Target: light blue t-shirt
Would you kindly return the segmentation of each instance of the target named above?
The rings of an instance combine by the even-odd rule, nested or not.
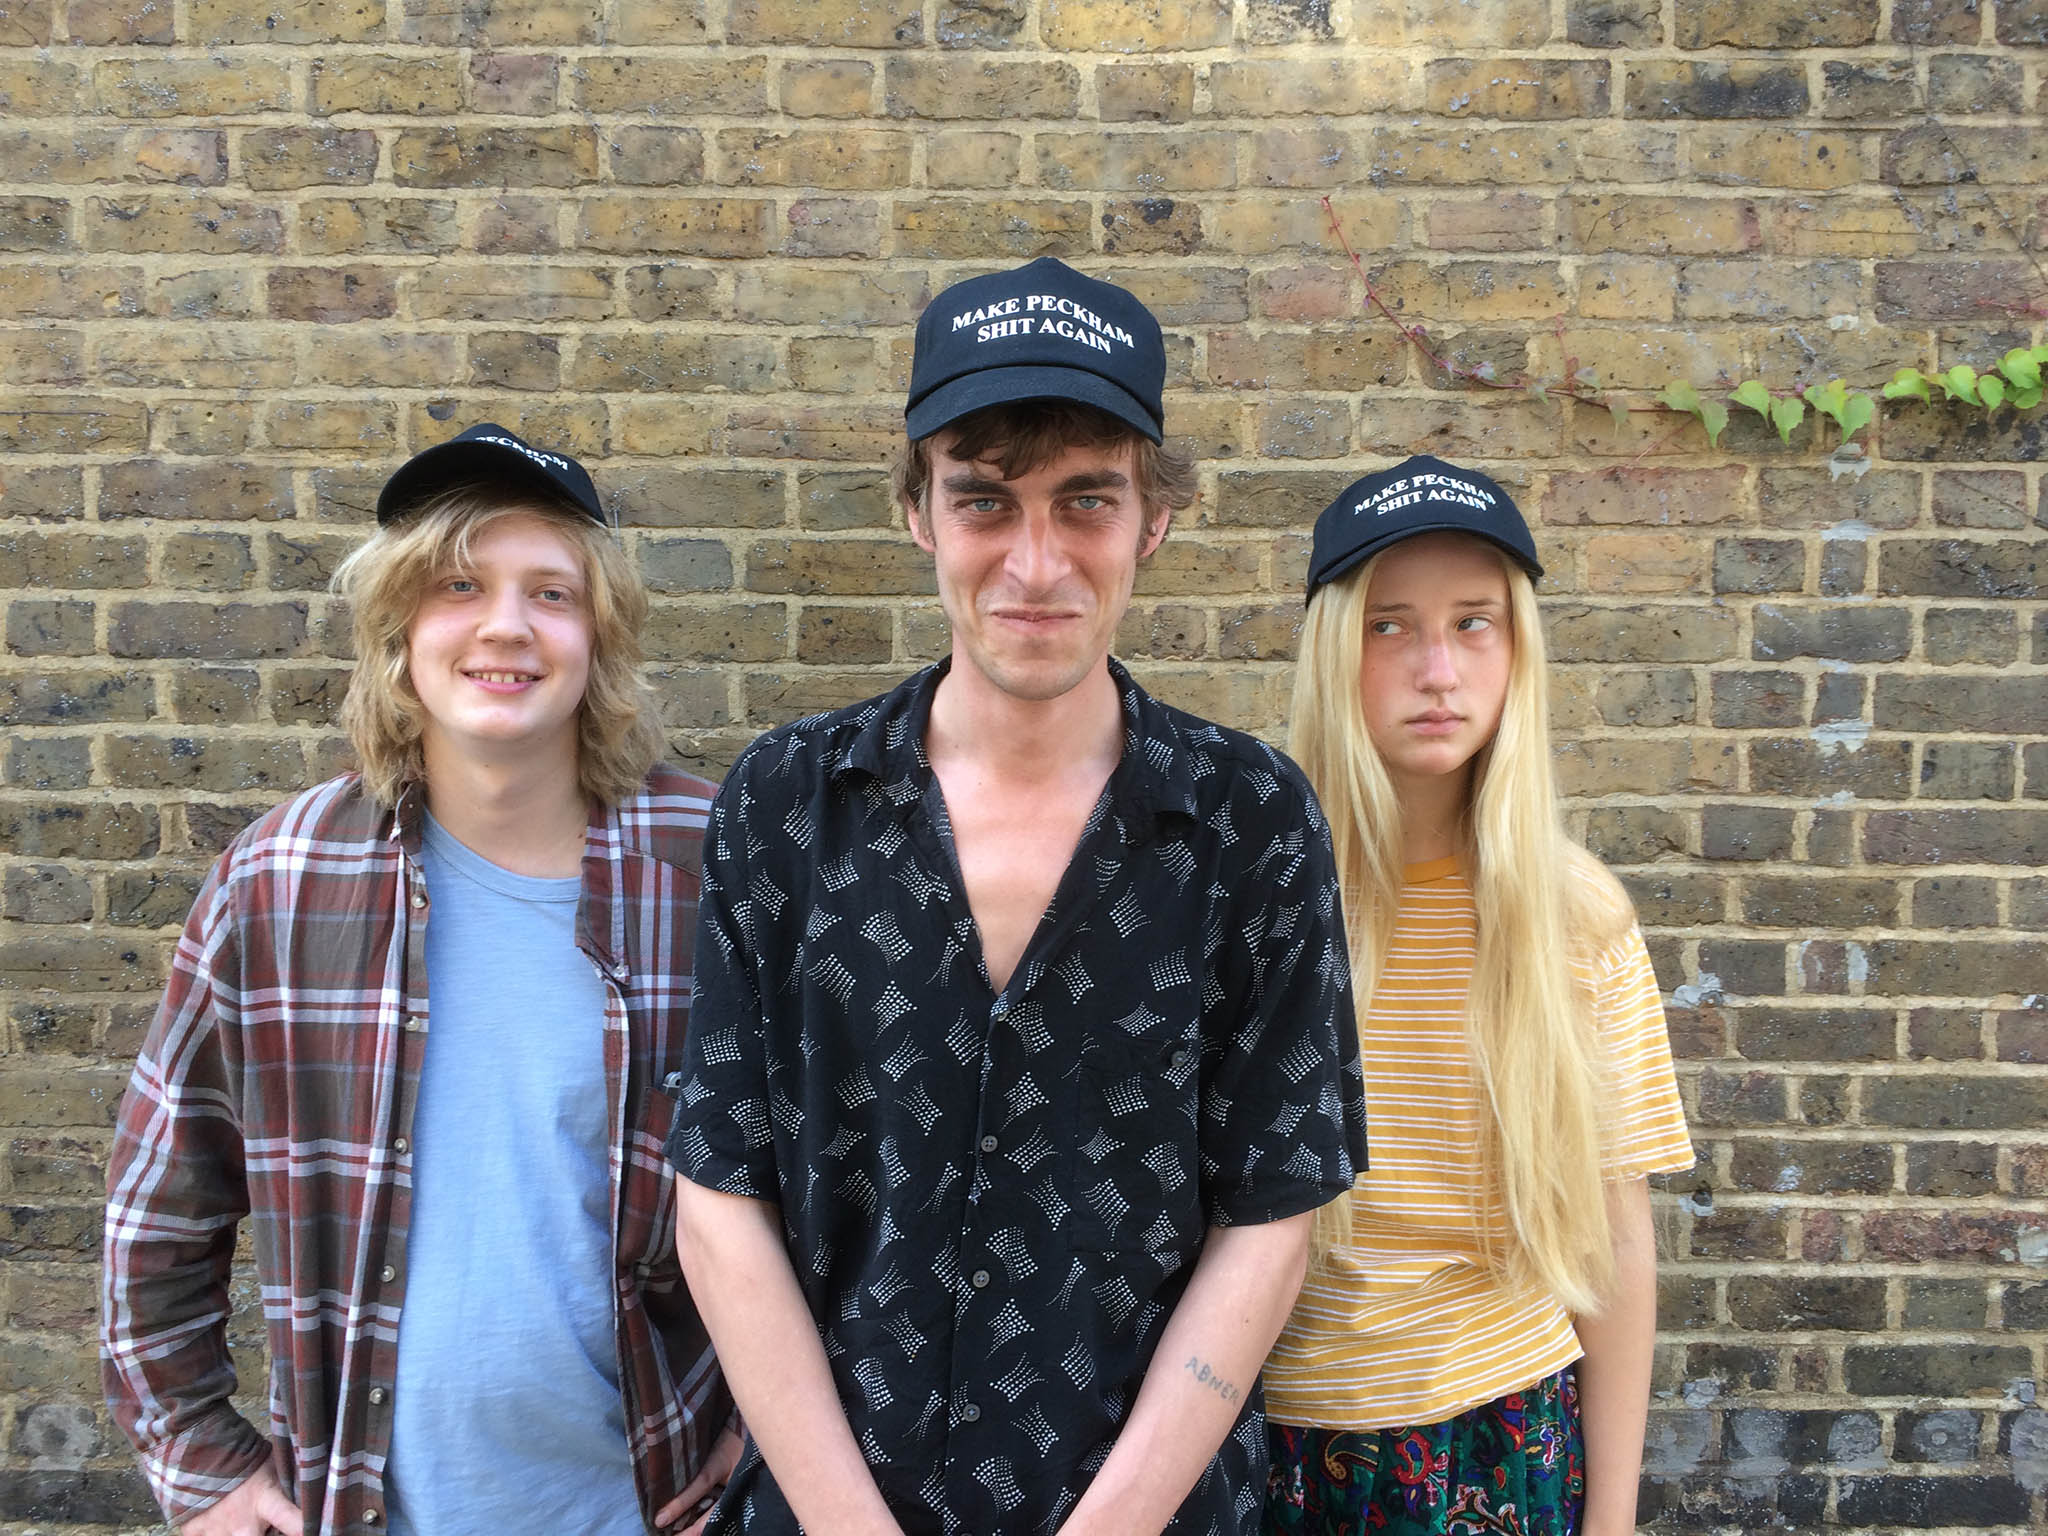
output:
[[[523,1531],[603,1536],[644,1536],[624,1424],[615,1342],[603,986],[574,939],[580,879],[536,879],[505,871],[467,848],[429,818],[421,860],[432,904],[426,934],[428,1032],[414,1125],[410,1274],[400,1321],[387,1489],[390,1529],[400,1536],[496,1536]]]

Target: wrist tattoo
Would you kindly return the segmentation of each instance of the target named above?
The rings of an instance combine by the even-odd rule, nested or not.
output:
[[[1191,1356],[1186,1362],[1184,1369],[1199,1385],[1212,1389],[1226,1404],[1241,1401],[1242,1393],[1238,1386],[1220,1376],[1206,1362]]]

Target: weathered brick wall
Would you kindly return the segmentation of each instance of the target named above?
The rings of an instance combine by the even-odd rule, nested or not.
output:
[[[99,1187],[111,1112],[200,869],[254,810],[343,762],[331,720],[346,662],[325,579],[393,463],[487,417],[592,460],[660,597],[650,643],[679,753],[715,771],[754,730],[877,689],[945,644],[928,572],[883,493],[913,317],[933,291],[979,266],[1053,252],[1139,289],[1171,330],[1170,419],[1204,454],[1203,499],[1145,574],[1120,649],[1166,697],[1270,735],[1281,731],[1309,519],[1353,474],[1422,448],[1487,465],[1542,523],[1574,820],[1634,886],[1667,987],[1702,1166],[1673,1184],[1646,1519],[1658,1528],[2042,1528],[2048,1416],[2033,1405],[2048,1335],[2048,900],[2048,646],[2039,419],[1889,408],[1867,473],[1835,479],[1808,429],[1784,449],[1749,417],[1712,453],[1693,428],[1456,385],[1369,317],[1317,202],[1328,191],[1394,303],[1461,360],[1655,390],[1668,379],[1881,382],[1901,363],[1989,362],[2047,315],[2043,0],[373,0],[0,0],[0,587],[4,594],[0,1122],[0,1529],[148,1523],[148,1508],[98,1404],[92,1341]]]

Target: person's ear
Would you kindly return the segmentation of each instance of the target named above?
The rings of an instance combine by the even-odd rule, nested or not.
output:
[[[1160,546],[1171,526],[1173,512],[1171,507],[1162,505],[1155,509],[1147,509],[1144,531],[1138,553],[1138,560],[1146,559]]]
[[[935,553],[935,543],[932,537],[930,517],[924,506],[914,499],[904,497],[902,502],[908,527],[914,542],[927,553]],[[929,488],[926,494],[928,506]]]

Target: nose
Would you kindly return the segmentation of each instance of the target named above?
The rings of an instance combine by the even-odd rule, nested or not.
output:
[[[1455,690],[1459,682],[1448,634],[1438,633],[1425,638],[1419,660],[1418,688],[1426,693],[1445,694]]]
[[[1006,564],[1009,577],[1024,593],[1044,593],[1056,586],[1066,573],[1067,561],[1060,544],[1055,522],[1048,509],[1031,508],[1026,510],[1011,546]]]
[[[516,586],[507,584],[490,591],[483,609],[478,628],[480,638],[504,641],[523,641],[531,634],[524,595]]]

